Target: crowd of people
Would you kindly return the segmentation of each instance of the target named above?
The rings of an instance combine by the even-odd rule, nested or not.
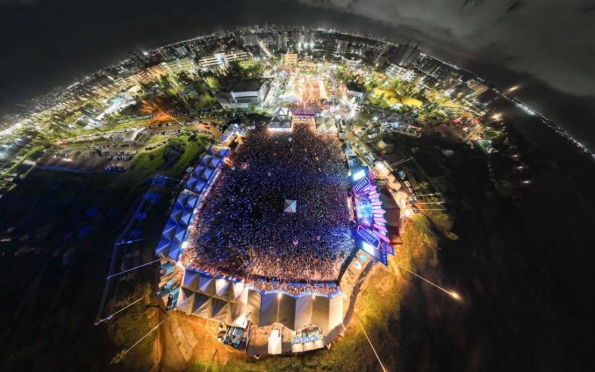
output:
[[[190,239],[192,249],[186,251],[196,266],[203,267],[248,279],[265,278],[273,281],[330,280],[337,278],[342,261],[349,255],[353,248],[350,229],[350,214],[348,208],[348,187],[347,170],[344,164],[344,156],[339,143],[332,135],[315,133],[309,126],[297,124],[291,132],[272,133],[262,129],[252,131],[231,156],[233,165],[224,168],[201,204]],[[286,200],[297,200],[297,207],[295,213],[284,210]]]

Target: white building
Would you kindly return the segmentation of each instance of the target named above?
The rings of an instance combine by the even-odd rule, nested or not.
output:
[[[468,87],[473,90],[472,94],[468,95],[469,98],[478,96],[484,93],[488,90],[487,86],[475,80],[472,79],[466,82],[467,87]]]
[[[389,67],[387,68],[386,73],[391,79],[397,78],[400,80],[410,82],[414,79],[416,75],[414,71],[414,70],[407,69],[399,66],[395,64],[391,63]]]
[[[354,97],[361,100],[365,95],[365,89],[362,85],[355,83],[351,82],[347,82],[346,87],[345,94],[349,97]]]
[[[161,63],[163,69],[170,74],[177,75],[183,72],[189,73],[193,73],[197,70],[197,66],[193,59],[189,57],[184,57],[186,58],[176,59]]]
[[[237,82],[231,85],[227,91],[217,93],[216,98],[223,108],[228,109],[247,109],[252,105],[260,105],[264,100],[268,91],[268,87],[264,79],[251,79],[253,80],[248,80]]]
[[[214,55],[201,58],[199,61],[199,66],[204,69],[213,68],[217,68],[227,66],[230,62],[237,61],[243,61],[248,59],[247,53],[243,51],[233,51],[226,53],[215,53]]]

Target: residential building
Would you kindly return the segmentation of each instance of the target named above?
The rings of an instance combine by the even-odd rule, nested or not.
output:
[[[416,75],[414,70],[401,67],[395,64],[391,63],[387,69],[386,74],[392,79],[397,78],[400,80],[410,82],[414,79]]]
[[[471,79],[466,82],[467,87],[468,87],[473,90],[473,92],[469,97],[468,95],[469,98],[474,97],[476,97],[484,93],[488,90],[487,86],[477,81],[478,80]]]
[[[230,62],[237,61],[243,61],[248,59],[248,56],[246,52],[239,50],[237,51],[231,51],[226,53],[222,53],[224,52],[212,54],[214,55],[204,57],[199,60],[199,66],[204,69],[213,68],[217,68],[227,66]]]
[[[167,75],[167,71],[165,70],[161,64],[156,64],[147,68],[147,72],[153,76],[158,79],[163,76],[165,76]]]
[[[395,47],[390,48],[390,54],[389,61],[393,64],[400,66],[407,66],[411,65],[416,62],[420,54],[420,51],[417,44],[415,47],[408,42],[406,44],[402,44]]]
[[[287,67],[293,66],[297,66],[298,56],[296,53],[292,52],[288,52],[283,55],[283,57],[284,65]]]
[[[361,63],[361,56],[357,54],[349,53],[347,53],[341,57],[341,60],[344,65],[350,69],[359,67]]]
[[[135,52],[129,52],[129,59],[134,62],[136,66],[140,68],[144,68],[147,64],[147,58],[143,55],[139,53]]]
[[[434,77],[438,79],[443,79],[449,71],[449,68],[441,62],[433,58],[425,56],[419,65],[419,70],[426,74]]]
[[[193,59],[188,57],[183,58],[171,60],[171,61],[161,63],[162,68],[168,73],[173,75],[177,75],[183,72],[188,73],[193,73],[197,70],[197,66]]]

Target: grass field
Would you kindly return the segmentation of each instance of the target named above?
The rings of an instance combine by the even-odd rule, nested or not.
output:
[[[146,284],[138,289],[145,292],[145,299],[124,316],[113,320],[110,327],[93,326],[102,293],[111,253],[112,244],[120,233],[156,172],[179,179],[189,165],[193,165],[205,148],[207,141],[201,136],[193,140],[187,137],[179,137],[174,143],[177,150],[172,150],[168,145],[149,153],[140,155],[136,165],[123,174],[102,172],[89,174],[35,170],[17,187],[0,200],[0,234],[2,238],[0,245],[0,300],[11,305],[0,307],[0,371],[68,371],[145,370],[151,362],[152,340],[150,336],[132,354],[130,360],[137,364],[109,364],[113,357],[151,327],[155,320],[155,308],[148,308],[152,272],[145,273]],[[163,199],[151,212],[145,249],[152,257],[153,242],[158,238],[169,199]],[[136,358],[136,353],[143,354],[145,358]]]

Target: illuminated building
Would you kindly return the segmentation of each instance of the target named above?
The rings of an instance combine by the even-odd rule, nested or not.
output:
[[[284,66],[296,66],[297,64],[297,59],[298,55],[296,53],[292,52],[289,52],[283,55]]]
[[[480,95],[484,93],[489,89],[486,85],[482,84],[475,80],[472,79],[466,82],[467,87],[468,87],[473,90],[473,94],[472,92],[468,97],[475,97]]]
[[[264,79],[254,79],[250,80],[246,80],[234,83],[225,91],[219,92],[217,93],[216,98],[223,108],[228,109],[247,109],[252,105],[258,105],[263,102],[268,90],[268,87]]]
[[[413,80],[415,78],[416,74],[415,74],[414,70],[407,69],[399,66],[395,64],[391,63],[388,68],[387,67],[386,74],[392,79],[397,78],[400,80],[409,82]]]
[[[204,57],[199,60],[199,66],[204,69],[211,68],[217,68],[227,66],[230,62],[237,61],[243,61],[248,59],[247,53],[243,51],[233,51],[225,53],[216,53],[211,56]]]

